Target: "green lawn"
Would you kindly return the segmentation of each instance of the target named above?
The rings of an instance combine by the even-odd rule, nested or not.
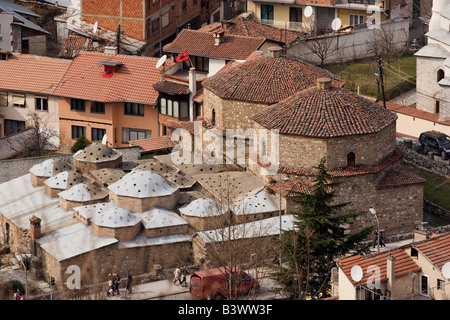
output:
[[[375,58],[367,59],[339,64],[330,64],[323,67],[328,70],[346,82],[344,87],[356,93],[358,92],[358,86],[360,94],[382,99],[381,90],[378,85],[377,80],[380,78],[374,73],[379,73],[378,61]],[[386,99],[390,100],[402,94],[415,88],[416,66],[416,57],[410,54],[406,54],[398,58],[392,58],[383,62],[384,79]]]

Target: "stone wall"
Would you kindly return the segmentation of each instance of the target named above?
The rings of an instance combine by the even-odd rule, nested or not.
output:
[[[142,212],[147,210],[155,206],[160,206],[172,210],[176,207],[177,202],[179,195],[179,189],[170,195],[166,196],[151,197],[147,198],[142,198],[130,197],[118,195],[109,189],[109,198],[115,202],[119,207],[126,209],[132,212]]]

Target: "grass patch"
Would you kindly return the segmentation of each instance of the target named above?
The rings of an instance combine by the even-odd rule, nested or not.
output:
[[[344,88],[357,93],[359,88],[359,94],[377,98],[381,100],[382,98],[381,88],[378,83],[379,77],[374,73],[379,73],[378,61],[374,57],[361,60],[344,63],[330,64],[323,67],[328,70],[346,82]],[[397,58],[392,58],[383,62],[385,93],[388,101],[398,96],[415,88],[416,68],[416,57],[409,54],[405,54]]]

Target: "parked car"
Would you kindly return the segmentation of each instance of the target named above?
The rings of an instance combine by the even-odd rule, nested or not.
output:
[[[437,154],[441,156],[443,160],[449,159],[450,155],[450,137],[443,133],[436,131],[427,131],[420,134],[419,138],[419,142],[421,145],[421,149],[423,154],[427,154],[430,152]]]
[[[231,273],[223,267],[220,268],[210,269],[195,272],[190,278],[190,293],[194,298],[201,299],[212,299],[219,300],[227,297],[227,284],[230,279],[232,284],[231,286],[232,294],[242,295],[247,294],[252,290],[256,290],[259,289],[259,282],[242,270],[236,267]]]

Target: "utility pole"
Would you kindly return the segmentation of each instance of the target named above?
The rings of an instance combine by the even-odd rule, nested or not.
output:
[[[379,55],[378,58],[379,73],[381,89],[382,91],[383,105],[385,109],[386,107],[386,99],[384,87],[383,74],[382,62],[381,55]]]
[[[119,54],[120,52],[121,35],[121,26],[119,23],[116,33],[116,54]]]

